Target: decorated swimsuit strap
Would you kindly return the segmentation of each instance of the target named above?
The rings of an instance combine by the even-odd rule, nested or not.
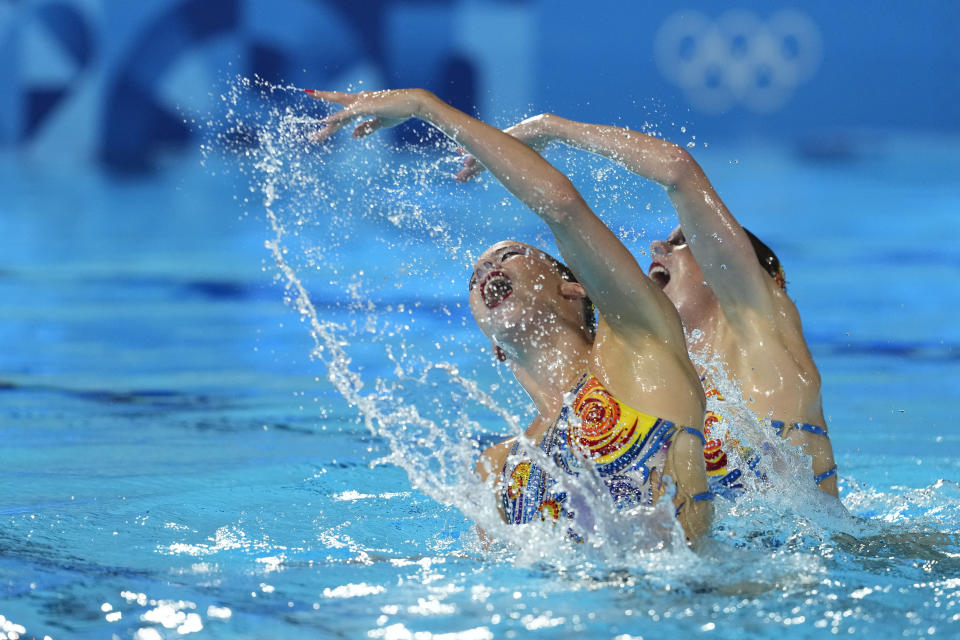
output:
[[[683,522],[684,507],[689,503],[694,503],[704,501],[709,501],[714,499],[714,494],[710,491],[694,494],[687,492],[675,478],[674,483],[678,495],[684,499],[678,504],[675,510],[675,516]],[[695,435],[703,446],[706,441],[701,431],[691,427],[679,427],[671,434],[667,458],[672,470],[678,468],[675,459],[675,449],[672,442],[673,436],[682,431]]]

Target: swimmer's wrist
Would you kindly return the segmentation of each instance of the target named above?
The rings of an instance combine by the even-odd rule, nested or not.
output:
[[[541,119],[539,123],[540,136],[547,142],[551,142],[556,140],[565,141],[567,137],[564,126],[570,122],[570,121],[555,114],[549,113],[545,113],[540,116]]]
[[[548,113],[544,113],[539,116],[539,126],[542,134],[553,135],[555,128],[558,123],[559,117],[554,114]]]
[[[433,92],[425,89],[414,89],[416,109],[413,115],[422,120],[431,121],[431,113],[434,113],[438,102],[441,102]]]
[[[516,125],[516,129],[525,131],[527,135],[533,138],[537,138],[544,142],[553,137],[553,128],[552,130],[553,120],[557,117],[547,113],[542,113],[531,117],[522,121]]]

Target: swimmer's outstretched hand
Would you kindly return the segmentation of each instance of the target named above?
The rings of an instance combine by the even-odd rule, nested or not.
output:
[[[555,137],[549,132],[550,114],[541,114],[522,121],[504,130],[508,134],[526,144],[538,152],[542,151]],[[467,155],[463,162],[464,166],[456,175],[457,180],[467,181],[484,171],[484,167],[473,155]]]
[[[364,137],[380,129],[395,126],[419,114],[424,101],[429,93],[419,89],[397,90],[351,93],[305,89],[308,95],[318,100],[340,104],[344,109],[329,115],[322,120],[324,127],[310,136],[312,142],[321,143],[331,136],[348,123],[358,118],[374,116],[355,127],[353,134],[355,138]]]

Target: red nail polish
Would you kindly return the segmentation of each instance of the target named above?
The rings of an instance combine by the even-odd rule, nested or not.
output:
[[[304,89],[304,92],[311,95],[315,93],[316,91],[312,89]]]

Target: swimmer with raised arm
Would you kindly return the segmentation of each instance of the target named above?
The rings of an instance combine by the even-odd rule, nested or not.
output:
[[[513,437],[487,449],[477,463],[477,473],[494,484],[504,520],[515,524],[552,519],[564,524],[575,522],[575,509],[569,504],[562,477],[577,474],[588,464],[595,468],[619,508],[654,503],[665,491],[664,477],[669,475],[676,487],[674,507],[688,539],[694,540],[709,529],[713,511],[703,455],[702,423],[706,402],[698,374],[688,358],[679,313],[658,285],[649,278],[614,233],[599,220],[568,179],[524,143],[449,106],[424,89],[353,93],[307,91],[315,98],[345,107],[327,117],[314,139],[321,142],[352,120],[366,118],[353,132],[356,138],[415,116],[435,126],[478,159],[510,191],[548,224],[567,266],[531,246],[508,239],[485,250],[475,263],[469,286],[469,304],[477,324],[536,405],[538,414],[524,434],[543,455],[527,456]],[[599,311],[595,326],[591,305]]]
[[[741,226],[723,203],[699,165],[685,149],[667,141],[623,128],[579,123],[546,113],[524,121],[505,131],[539,151],[553,140],[612,159],[629,170],[664,187],[678,213],[680,225],[663,241],[652,242],[650,275],[676,306],[690,338],[688,350],[701,362],[717,357],[726,363],[728,374],[742,385],[743,397],[758,416],[767,419],[774,432],[811,455],[813,480],[822,492],[838,496],[836,469],[821,402],[821,378],[804,339],[799,313],[787,294],[780,262],[769,248]],[[458,177],[465,180],[483,170],[483,158],[468,158]]]

